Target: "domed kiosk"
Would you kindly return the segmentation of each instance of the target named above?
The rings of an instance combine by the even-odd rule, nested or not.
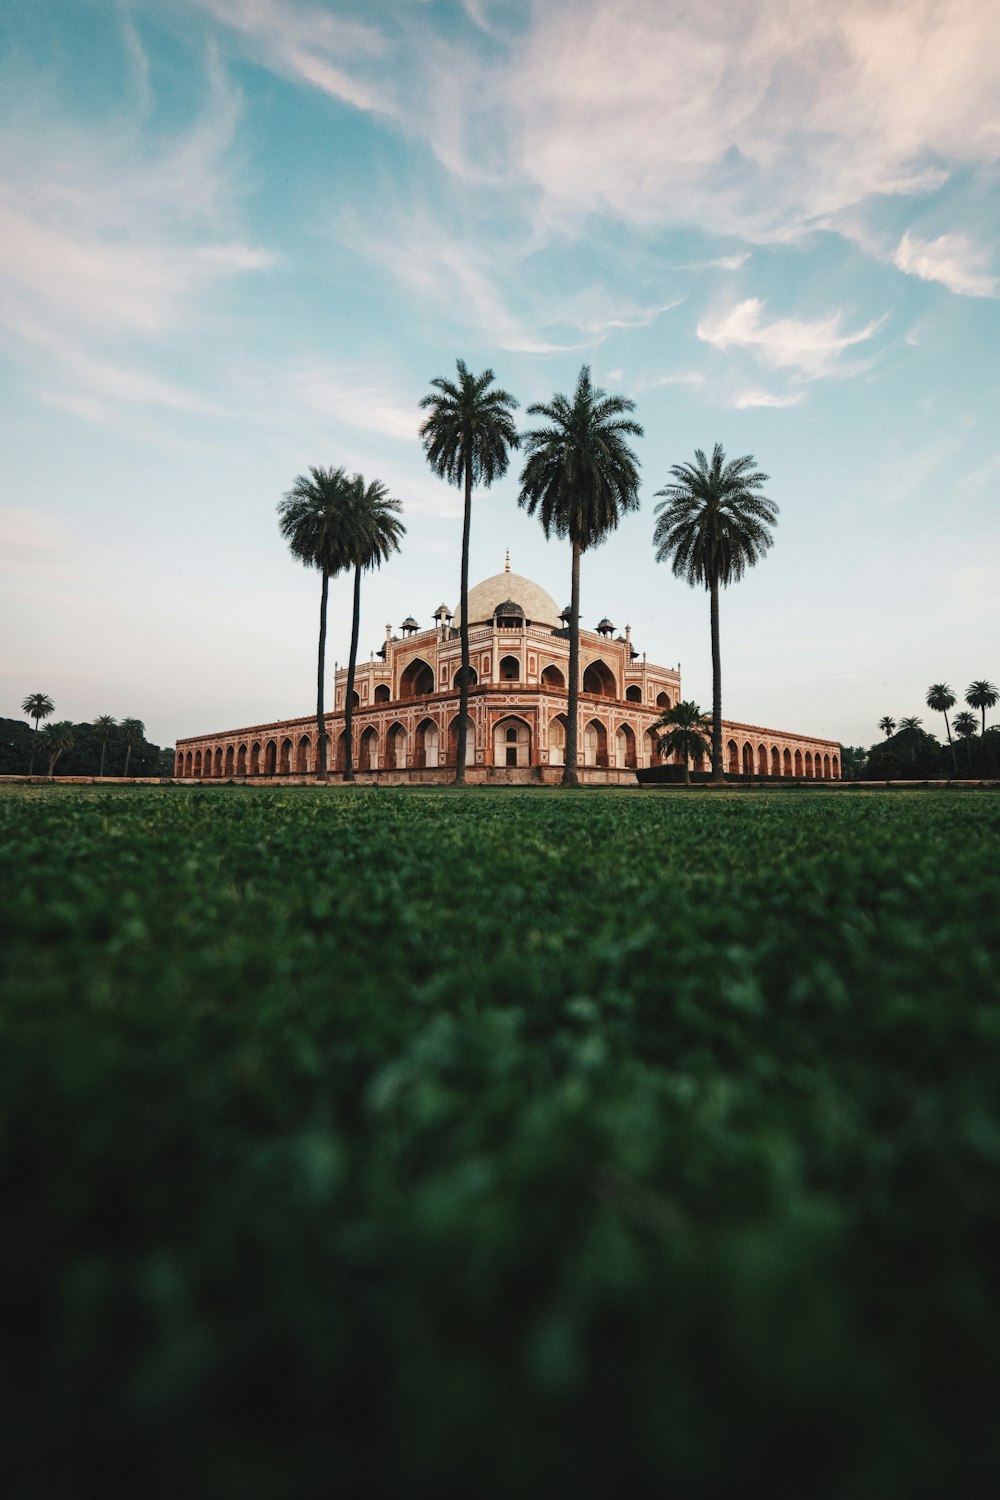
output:
[[[466,779],[471,782],[558,782],[565,760],[569,671],[568,615],[541,584],[510,571],[509,567],[477,583],[469,592],[470,689]],[[430,616],[434,623],[425,629],[409,614],[356,669],[352,713],[352,762],[361,781],[449,781],[454,775],[459,723],[460,613],[452,617],[443,603]],[[658,718],[681,699],[680,670],[650,663],[633,646],[630,626],[617,638],[606,614],[594,629],[581,626],[577,772],[584,783],[635,784],[637,770],[660,764]],[[178,777],[274,781],[312,776],[318,764],[315,716],[183,739],[177,742],[175,766]],[[840,777],[839,744],[743,724],[724,724],[726,771],[738,775]],[[345,764],[347,670],[335,674],[332,706],[327,714],[328,764],[335,775]]]

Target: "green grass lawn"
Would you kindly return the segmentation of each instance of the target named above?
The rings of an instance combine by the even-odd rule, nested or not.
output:
[[[741,794],[509,790],[53,789],[0,790],[0,1423],[15,1495],[270,1496],[766,1496],[886,1500],[996,1495],[1000,1458],[1000,797],[986,792]]]

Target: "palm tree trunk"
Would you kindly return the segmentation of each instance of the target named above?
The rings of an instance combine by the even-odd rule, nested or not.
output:
[[[29,768],[28,772],[29,776],[33,774],[33,767],[37,742],[39,717],[35,717],[34,731],[30,743],[29,764]]]
[[[126,743],[126,752],[123,772],[123,776],[127,776],[132,746],[131,742],[127,740]]]
[[[580,595],[580,569],[581,547],[575,539],[572,544],[572,560],[570,626],[569,677],[565,764],[561,784],[566,787],[579,787],[577,768],[578,755],[579,679],[580,642],[579,637]]]
[[[946,728],[946,731],[954,770],[956,774],[958,769],[957,764],[957,758],[949,723],[947,711],[943,711]]]
[[[712,758],[713,764],[713,781],[722,782],[724,778],[722,739],[722,696],[719,618],[719,589],[717,580],[713,580],[710,589],[711,640],[713,686]]]
[[[461,616],[460,636],[461,640],[461,663],[457,746],[456,785],[464,785],[466,778],[467,723],[469,692],[469,632],[468,609],[469,553],[471,520],[472,469],[471,459],[467,458],[465,466],[463,531],[461,565],[460,602]]]
[[[329,578],[328,569],[322,568],[322,581],[317,676],[317,780],[325,782],[327,779],[327,744],[325,723],[324,698],[325,659]]]
[[[345,706],[345,742],[343,778],[345,782],[354,782],[354,775],[352,749],[354,683],[355,677],[359,632],[361,569],[360,564],[355,568],[352,629]]]
[[[99,770],[99,778],[103,778],[104,773],[106,746],[106,739],[102,739],[101,744],[101,750]]]

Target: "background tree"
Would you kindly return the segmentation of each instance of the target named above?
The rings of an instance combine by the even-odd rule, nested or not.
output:
[[[713,780],[723,781],[721,656],[719,634],[719,589],[739,580],[773,545],[771,530],[779,513],[777,505],[760,492],[769,476],[754,469],[755,458],[748,454],[726,464],[723,446],[715,444],[710,462],[699,448],[695,453],[695,462],[671,467],[672,481],[656,494],[665,498],[654,508],[658,518],[654,532],[657,562],[671,561],[673,573],[693,586],[704,586],[710,593],[711,640],[713,679],[712,741]]]
[[[118,727],[125,745],[125,756],[123,772],[124,777],[128,775],[129,762],[132,752],[145,738],[145,730],[143,722],[135,718],[124,718]]]
[[[104,777],[106,747],[108,739],[117,726],[117,720],[111,715],[100,715],[94,721],[94,728],[98,733],[100,741],[100,764],[98,773],[99,777]]]
[[[314,468],[299,476],[278,504],[279,528],[293,555],[307,566],[319,569],[322,578],[317,669],[317,779],[327,780],[327,734],[325,720],[324,689],[329,580],[351,565],[351,539],[347,522],[347,506],[350,483],[343,469]]]
[[[985,713],[988,708],[992,708],[997,704],[999,695],[994,684],[986,680],[976,680],[971,683],[965,692],[965,701],[971,708],[981,710],[981,733],[984,737],[986,730],[985,721]]]
[[[494,377],[492,369],[474,377],[461,359],[457,361],[457,382],[435,377],[431,382],[433,389],[419,404],[428,414],[420,430],[426,457],[432,471],[449,482],[463,487],[464,493],[460,594],[460,629],[461,651],[460,694],[457,746],[456,784],[465,782],[469,683],[468,589],[472,486],[489,486],[507,472],[510,450],[520,445],[512,414],[519,404],[505,389],[492,388]]]
[[[901,737],[909,747],[913,764],[916,765],[917,749],[923,739],[922,720],[916,716],[903,717],[899,722],[899,732]]]
[[[23,701],[21,707],[24,714],[34,720],[34,733],[31,740],[30,749],[28,775],[32,774],[37,741],[39,720],[50,717],[54,710],[54,704],[50,697],[42,693],[34,693],[27,696]]]
[[[887,715],[878,721],[878,727],[882,732],[886,739],[890,738],[894,733],[896,729],[896,721],[890,716]]]
[[[665,731],[659,738],[659,751],[674,754],[683,764],[685,785],[691,786],[689,761],[697,760],[710,751],[710,743],[704,732],[710,727],[708,718],[696,703],[689,701],[680,701],[657,719],[653,727]]]
[[[59,721],[47,725],[42,733],[42,744],[48,758],[47,775],[51,778],[54,773],[54,768],[62,755],[73,748],[75,737],[72,721]]]
[[[345,709],[345,742],[344,781],[354,781],[352,736],[353,728],[353,700],[359,632],[361,575],[363,571],[378,567],[394,552],[398,552],[406,529],[398,518],[402,508],[400,501],[389,496],[387,486],[376,480],[366,485],[361,474],[355,474],[349,486],[346,503],[354,569],[353,614]]]
[[[968,710],[962,710],[955,716],[954,723],[955,734],[966,743],[967,757],[967,767],[971,773],[973,767],[972,756],[972,740],[976,737],[979,727],[979,723],[974,713]]]
[[[533,515],[537,513],[547,538],[554,534],[570,540],[572,552],[568,718],[563,786],[578,786],[577,764],[580,673],[579,617],[580,613],[580,563],[583,552],[603,541],[617,526],[623,513],[639,509],[639,464],[626,439],[643,436],[643,428],[628,415],[636,403],[620,395],[611,396],[592,385],[589,366],[582,366],[572,400],[557,393],[550,403],[529,406],[528,415],[542,417],[550,425],[527,432],[522,440],[527,451],[518,503]]]
[[[860,746],[855,747],[840,745],[841,775],[842,779],[852,781],[860,780],[864,773],[868,757],[865,749]]]
[[[925,701],[930,709],[943,713],[946,731],[953,767],[957,772],[957,760],[948,717],[948,710],[954,706],[956,700],[955,695],[950,686],[944,683],[937,683],[930,686],[927,692]]]

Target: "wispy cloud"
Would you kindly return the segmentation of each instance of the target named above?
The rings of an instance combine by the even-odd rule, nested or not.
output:
[[[301,374],[293,382],[303,401],[313,409],[330,415],[354,428],[378,433],[382,436],[405,441],[415,441],[420,425],[420,412],[415,402],[405,403],[380,385],[355,373],[353,378],[318,370]]]
[[[990,297],[996,294],[997,278],[988,270],[986,254],[963,233],[944,234],[932,240],[922,240],[905,232],[893,256],[893,262],[901,271],[927,281],[938,281],[955,294],[979,297]]]
[[[767,323],[763,316],[765,303],[750,297],[723,313],[705,318],[697,325],[697,338],[722,350],[747,349],[768,367],[790,370],[807,379],[857,372],[859,365],[844,366],[839,360],[845,350],[870,340],[885,323],[884,316],[853,332],[843,332],[840,310],[815,320],[779,318]]]
[[[733,402],[733,406],[739,410],[758,407],[771,408],[786,408],[796,406],[801,402],[803,395],[802,391],[782,394],[756,390],[748,390],[741,393]]]

